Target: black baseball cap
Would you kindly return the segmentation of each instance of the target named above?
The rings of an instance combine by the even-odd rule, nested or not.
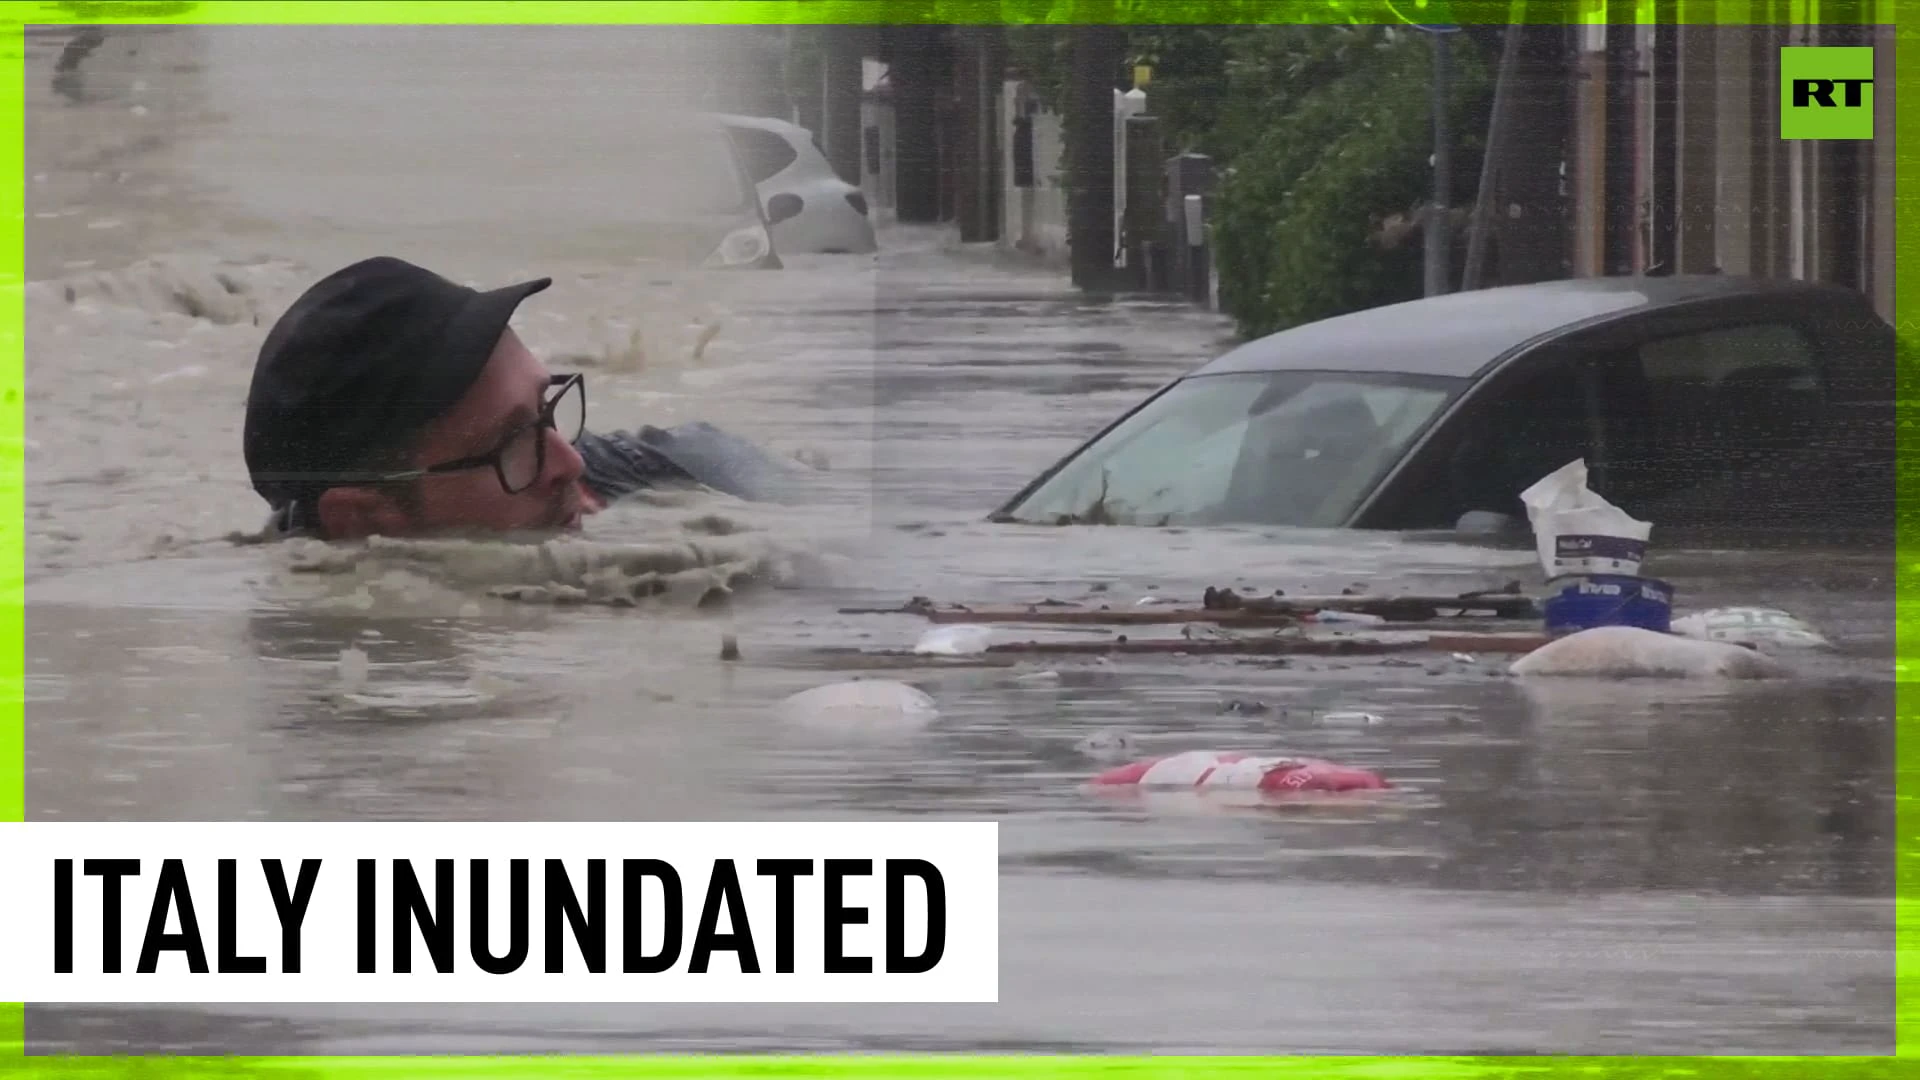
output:
[[[413,435],[457,403],[479,377],[520,302],[552,284],[548,277],[483,292],[397,258],[383,255],[349,265],[313,285],[279,318],[261,347],[248,396],[244,426],[244,453],[254,489],[276,510],[310,500],[356,468],[370,451]]]

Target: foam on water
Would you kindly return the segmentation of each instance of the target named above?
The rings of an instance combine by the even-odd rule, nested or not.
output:
[[[203,256],[175,255],[144,258],[124,268],[78,273],[64,278],[28,283],[25,294],[28,312],[45,317],[63,317],[63,308],[87,309],[107,305],[153,315],[178,315],[222,325],[259,325],[275,316],[290,290],[296,289],[310,269],[289,260],[265,259],[247,263]]]
[[[373,538],[362,543],[331,543],[302,539],[288,540],[273,554],[285,570],[293,574],[327,579],[325,603],[370,612],[398,604],[413,612],[452,603],[458,611],[471,611],[482,597],[528,603],[684,610],[717,606],[741,591],[824,583],[830,565],[762,532],[726,536],[611,542],[574,537],[516,540],[510,538],[412,539]]]
[[[28,284],[25,303],[31,397],[28,403],[29,571],[33,575],[218,549],[224,539],[255,534],[266,513],[244,475],[239,428],[258,345],[274,319],[319,273],[299,260],[267,257],[241,260],[189,255],[147,257],[113,270],[90,270]],[[695,280],[661,281],[649,268],[562,273],[550,301],[525,305],[515,325],[554,370],[587,369],[591,426],[598,431],[739,413],[731,390],[703,391],[685,385],[689,375],[741,360],[732,350],[752,349],[751,320],[730,320]],[[623,603],[672,575],[700,568],[721,588],[744,573],[784,577],[778,559],[808,545],[790,526],[778,526],[766,510],[705,491],[630,500],[591,520],[588,535],[611,546],[572,546],[561,580],[510,579],[525,599]],[[846,508],[867,498],[860,475],[819,469],[834,454],[803,438],[763,443],[810,466],[823,498],[842,507],[833,527],[844,528]],[[408,564],[445,563],[464,588],[481,571],[519,566],[512,558],[453,555],[436,548],[414,551]],[[656,554],[666,541],[678,548],[677,557]],[[485,287],[508,279],[482,278],[469,283]]]

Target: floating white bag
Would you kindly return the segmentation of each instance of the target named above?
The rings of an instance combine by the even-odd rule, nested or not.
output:
[[[820,686],[791,695],[779,703],[776,710],[782,719],[802,728],[820,732],[882,734],[918,730],[939,717],[933,698],[913,686],[892,680],[856,680]]]
[[[1543,571],[1549,580],[1563,576],[1592,574],[1639,575],[1652,525],[1638,520],[1611,504],[1588,487],[1585,459],[1578,459],[1537,481],[1520,495],[1531,522]]]
[[[1727,607],[1692,613],[1672,620],[1671,627],[1673,633],[1695,639],[1762,648],[1830,649],[1831,642],[1805,622],[1782,610],[1756,607]]]
[[[1624,626],[1604,626],[1580,631],[1537,648],[1511,665],[1510,672],[1517,676],[1555,676],[1760,679],[1786,676],[1790,672],[1776,659],[1736,645],[1695,639]]]
[[[948,656],[971,655],[985,652],[991,642],[992,629],[986,626],[970,624],[940,626],[925,631],[915,645],[913,652],[920,655],[944,655]]]

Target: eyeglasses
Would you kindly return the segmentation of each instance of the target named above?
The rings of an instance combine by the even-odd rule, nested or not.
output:
[[[487,454],[457,459],[416,470],[380,475],[377,481],[403,481],[485,467],[493,469],[504,491],[511,495],[525,490],[536,482],[544,472],[548,441],[544,434],[549,429],[558,431],[570,444],[578,440],[584,429],[584,376],[578,373],[551,376],[549,391],[535,420],[512,430]]]

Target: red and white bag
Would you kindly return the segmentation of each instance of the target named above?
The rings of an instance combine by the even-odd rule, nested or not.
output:
[[[1336,792],[1385,789],[1390,786],[1384,779],[1369,771],[1311,758],[1291,757],[1260,757],[1238,752],[1192,751],[1170,756],[1150,759],[1111,769],[1096,776],[1090,783],[1103,786],[1131,786],[1141,789],[1177,789],[1237,791],[1282,794],[1301,792]]]

